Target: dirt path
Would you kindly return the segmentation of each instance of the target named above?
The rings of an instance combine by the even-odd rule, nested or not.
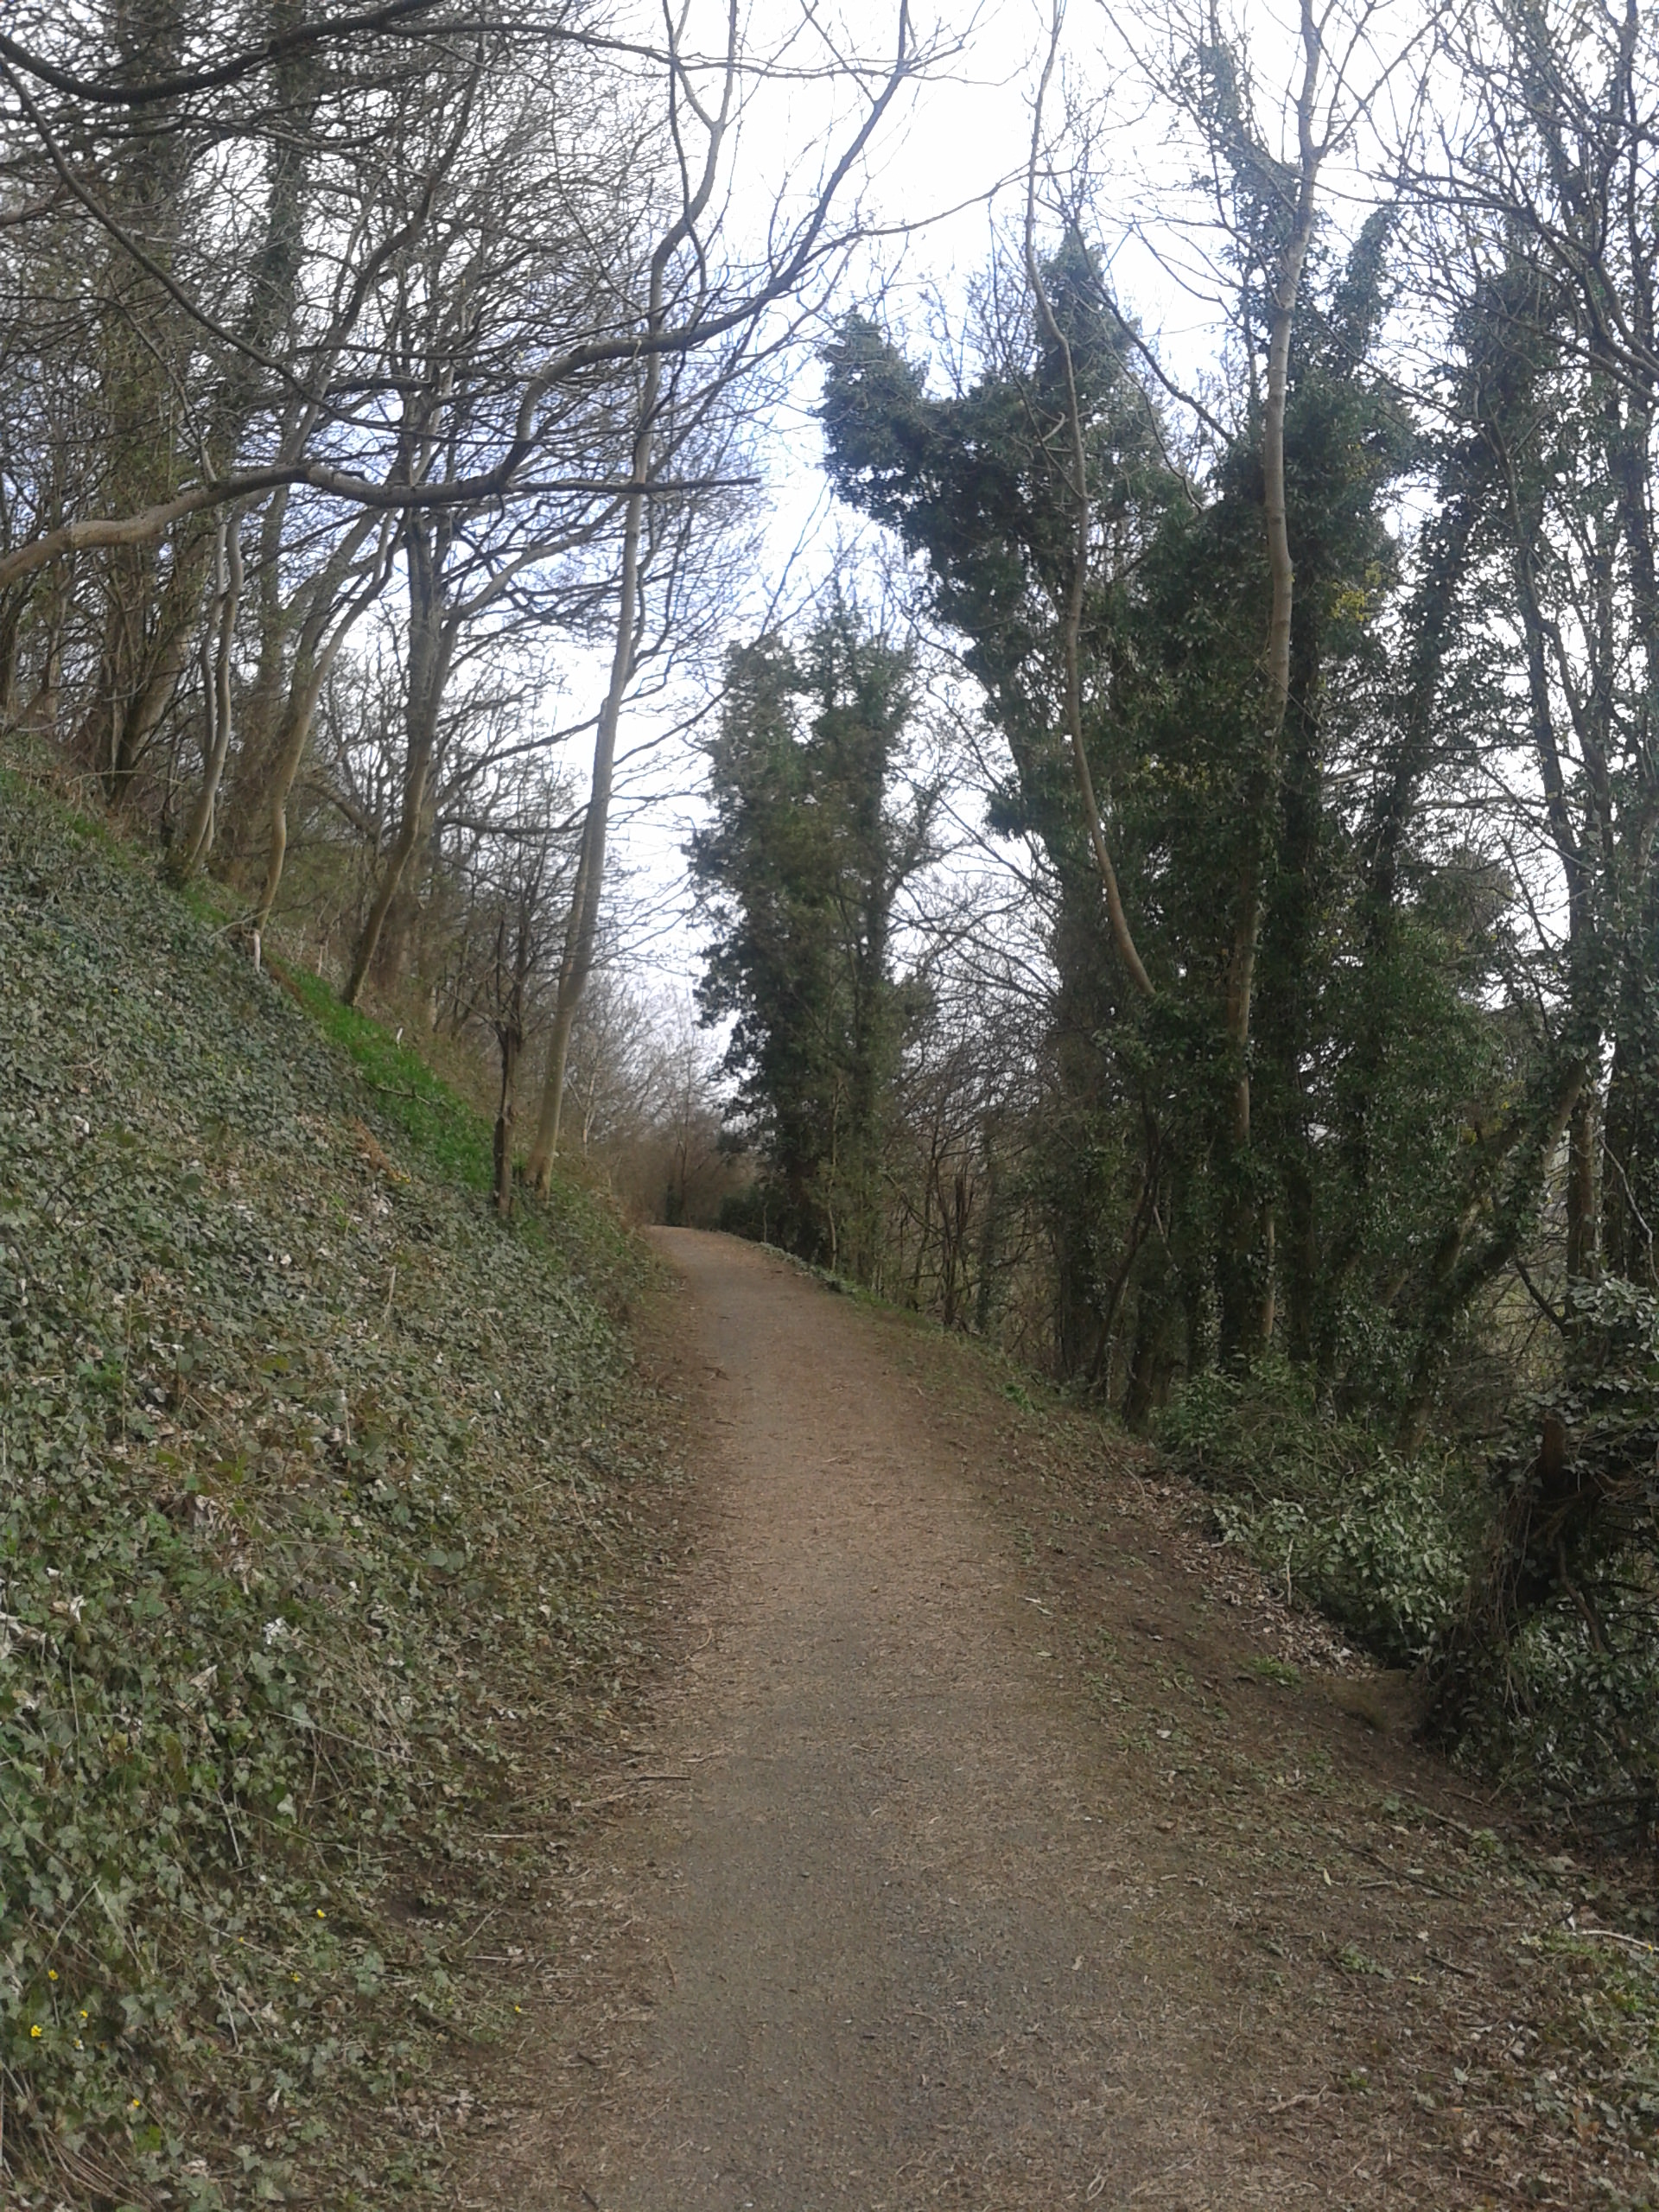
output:
[[[462,2201],[522,2211],[581,2204],[620,2212],[830,2212],[830,2208],[1251,2207],[1605,2202],[1565,2084],[1559,2127],[1527,2089],[1549,2053],[1540,1935],[1563,1907],[1549,1882],[1450,1798],[1431,1764],[1380,1737],[1274,1656],[1274,1618],[1204,1562],[1173,1507],[1132,1466],[1101,1467],[1099,1433],[1011,1402],[986,1368],[825,1292],[755,1247],[664,1231],[661,1246],[690,1285],[687,1347],[707,1437],[707,1581],[651,1732],[617,1777],[633,1809],[589,1839],[564,1891],[575,1942],[549,1963],[545,2024],[526,2044],[520,2116]]]

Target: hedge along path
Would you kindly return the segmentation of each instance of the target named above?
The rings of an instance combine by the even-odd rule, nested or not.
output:
[[[684,1281],[677,1357],[702,1427],[706,1534],[701,1599],[677,1624],[681,1662],[662,1683],[647,1739],[596,1795],[624,1808],[582,1844],[512,2082],[518,2111],[457,2188],[463,2204],[626,2212],[819,2212],[819,2208],[1433,2206],[1646,2202],[1640,2097],[1651,2084],[1640,1955],[1573,1931],[1616,1910],[1580,1870],[1502,1838],[1441,1768],[1388,1732],[1387,1684],[1306,1665],[1332,1643],[1274,1606],[1133,1451],[1076,1416],[1036,1408],[978,1354],[827,1292],[760,1249],[681,1230],[659,1238]]]

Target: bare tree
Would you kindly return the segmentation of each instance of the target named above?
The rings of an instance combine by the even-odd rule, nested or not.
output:
[[[634,667],[640,622],[641,541],[647,502],[682,447],[689,422],[702,427],[714,403],[736,385],[762,328],[765,312],[781,294],[772,273],[758,285],[743,271],[715,282],[710,256],[719,235],[704,235],[727,153],[746,56],[740,14],[733,0],[715,96],[700,92],[684,47],[685,12],[670,23],[664,62],[668,124],[677,156],[677,202],[650,253],[638,315],[641,371],[632,448],[611,667],[596,733],[589,796],[530,1173],[545,1188],[558,1142],[570,1033],[592,967],[603,893],[606,847],[618,728]],[[794,271],[790,289],[804,278],[829,219],[833,200],[915,66],[907,0],[899,0],[895,54],[859,124],[833,162],[785,264]],[[677,326],[705,334],[699,344],[715,356],[706,390],[689,396],[676,381],[664,394],[664,364],[673,349],[665,342]],[[691,157],[686,135],[695,129],[702,133],[701,158]]]

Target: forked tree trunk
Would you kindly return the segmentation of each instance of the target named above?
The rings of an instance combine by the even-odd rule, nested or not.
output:
[[[331,632],[327,626],[334,609],[333,595],[369,536],[381,525],[370,515],[355,525],[341,543],[321,579],[301,627],[285,704],[262,775],[263,786],[248,811],[254,817],[263,811],[267,822],[266,860],[262,887],[250,925],[257,939],[268,925],[282,880],[287,845],[287,804],[306,752],[323,686],[355,623],[378,597],[386,581],[391,556],[385,538],[361,588],[340,613]]]
[[[398,827],[384,862],[381,880],[358,942],[350,974],[340,997],[346,1007],[357,1007],[378,950],[388,915],[398,894],[407,864],[419,840],[433,747],[430,737],[423,737],[418,744],[412,742],[406,768],[402,810]]]

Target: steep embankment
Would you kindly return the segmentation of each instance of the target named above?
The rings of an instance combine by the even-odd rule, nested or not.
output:
[[[129,853],[24,779],[0,782],[0,2190],[17,2203],[386,2202],[440,2142],[455,2036],[490,2037],[514,2009],[461,1974],[453,1898],[483,1916],[524,1879],[499,1804],[556,1783],[564,1753],[601,1728],[636,1658],[630,1609],[650,1570],[646,1530],[664,1491],[618,1323],[648,1266],[599,1207],[569,1190],[505,1230],[487,1211],[487,1131],[410,1056],[303,981],[279,988]]]

